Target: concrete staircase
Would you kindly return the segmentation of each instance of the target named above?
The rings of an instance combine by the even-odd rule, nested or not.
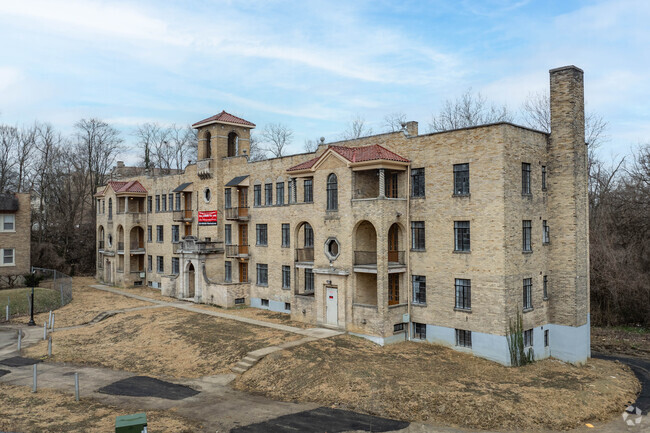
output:
[[[278,351],[294,347],[326,337],[322,337],[307,337],[297,340],[288,342],[275,346],[271,346],[253,351],[247,353],[245,357],[236,364],[231,370],[232,371],[238,374],[242,374],[258,363],[261,359],[270,354]],[[332,335],[337,335],[342,334],[339,332]]]

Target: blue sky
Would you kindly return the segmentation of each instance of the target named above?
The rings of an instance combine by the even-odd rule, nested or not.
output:
[[[291,152],[300,152],[305,139],[337,139],[351,118],[360,114],[376,132],[381,132],[384,115],[403,111],[409,120],[420,121],[420,132],[426,132],[432,114],[438,111],[446,99],[456,97],[469,87],[497,103],[505,103],[515,111],[529,94],[548,88],[548,69],[573,63],[585,70],[586,109],[599,113],[609,124],[609,141],[599,150],[603,156],[626,154],[633,145],[650,141],[650,2],[644,1],[294,1],[155,1],[0,0],[0,122],[14,124],[49,121],[66,133],[80,117],[100,117],[121,129],[128,144],[135,142],[131,132],[136,124],[151,121],[167,124],[192,123],[225,110],[255,123],[260,130],[266,123],[283,122],[296,132]],[[121,156],[129,162],[136,162],[133,153]]]

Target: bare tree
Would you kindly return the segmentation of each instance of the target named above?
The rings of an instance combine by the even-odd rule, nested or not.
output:
[[[345,140],[350,140],[371,135],[373,134],[372,128],[367,125],[365,119],[361,115],[357,114],[349,121],[345,130],[342,134],[342,138]]]
[[[36,139],[38,128],[36,124],[29,127],[22,127],[19,133],[19,143],[16,156],[17,177],[16,184],[17,182],[16,191],[21,192],[28,191],[31,187],[29,180],[31,168],[33,164],[32,155],[35,149]]]
[[[308,139],[306,139],[305,141],[304,139],[303,150],[306,152],[312,153],[317,151],[318,147],[321,142],[319,139],[312,140]]]
[[[16,164],[15,155],[19,140],[19,136],[17,128],[5,125],[0,125],[0,192],[15,190],[15,178],[16,176],[14,170]]]
[[[266,152],[260,145],[260,139],[258,135],[252,132],[250,136],[249,147],[249,156],[248,160],[251,162],[259,161],[267,159]]]
[[[382,126],[386,132],[397,132],[403,130],[403,125],[407,122],[406,114],[402,112],[394,112],[385,116],[383,122]]]
[[[265,144],[264,150],[270,152],[275,157],[279,157],[284,156],[286,149],[291,143],[293,136],[293,131],[286,125],[279,123],[271,124],[267,124],[262,132],[261,136],[264,144]]]
[[[470,87],[464,94],[454,100],[447,99],[442,108],[438,114],[433,115],[429,127],[431,132],[437,132],[462,128],[499,122],[513,122],[513,117],[506,104],[499,106],[488,103],[486,98],[480,92],[475,95]]]

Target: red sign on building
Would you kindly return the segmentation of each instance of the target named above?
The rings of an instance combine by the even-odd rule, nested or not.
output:
[[[217,225],[217,215],[218,211],[199,211],[198,214],[198,225],[200,226],[213,225]]]

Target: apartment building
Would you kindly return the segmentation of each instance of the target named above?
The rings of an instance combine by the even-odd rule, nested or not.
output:
[[[293,320],[340,329],[382,344],[409,339],[439,343],[505,364],[510,362],[506,337],[508,322],[522,314],[525,345],[533,349],[537,359],[550,356],[580,364],[590,357],[588,247],[587,154],[584,136],[583,71],[573,65],[550,70],[551,134],[508,123],[491,124],[437,133],[419,134],[417,122],[407,122],[401,131],[322,145],[313,153],[249,162],[250,132],[255,124],[223,112],[192,125],[198,130],[198,160],[183,172],[166,176],[139,176],[110,183],[97,192],[99,214],[97,218],[98,279],[119,286],[147,285],[160,288],[164,295],[227,307],[243,304],[289,314]]]
[[[30,193],[0,193],[0,288],[4,285],[10,285],[22,280],[22,276],[30,272],[31,236],[31,216]]]

